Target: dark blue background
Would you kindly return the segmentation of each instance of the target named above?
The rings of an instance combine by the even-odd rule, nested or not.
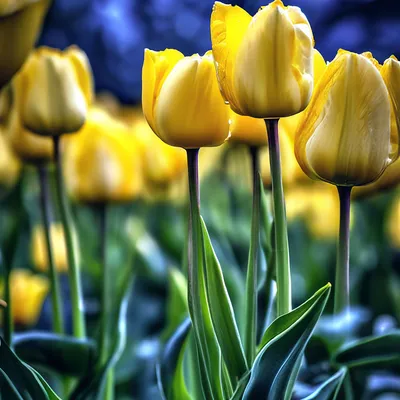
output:
[[[195,53],[203,53],[210,48],[209,21],[213,0],[55,0],[46,21],[40,44],[63,48],[71,44],[77,44],[88,54],[94,72],[97,89],[112,91],[123,103],[136,103],[140,101],[141,91],[141,70],[143,59],[143,51],[145,47],[157,50],[162,50],[167,47],[178,49],[187,55]],[[390,55],[400,53],[400,21],[399,0],[289,0],[284,4],[299,5],[307,15],[313,28],[317,47],[327,60],[331,60],[339,47],[358,52],[369,50],[381,62]],[[232,1],[252,14],[268,2],[257,0]]]

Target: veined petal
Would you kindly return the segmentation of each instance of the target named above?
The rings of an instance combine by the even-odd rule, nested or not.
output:
[[[238,6],[227,5],[219,2],[215,2],[211,16],[210,28],[211,32],[212,48],[220,90],[225,100],[229,102],[234,111],[241,114],[240,104],[235,94],[233,83],[234,67],[239,47],[252,18],[247,12]]]
[[[154,132],[158,135],[155,123],[154,108],[162,86],[165,80],[178,61],[184,57],[182,53],[174,49],[168,49],[158,52],[147,49],[145,49],[143,69],[142,70],[142,102],[143,112],[147,121]]]
[[[396,57],[392,56],[385,61],[380,71],[388,90],[391,101],[392,116],[391,135],[391,153],[390,155],[391,161],[395,161],[399,155],[400,127],[400,63]]]
[[[378,70],[367,57],[348,52],[340,51],[333,62],[329,64],[318,84],[310,104],[300,124],[296,137],[295,150],[297,159],[302,168],[309,176],[318,178],[339,185],[359,185],[371,182],[380,176],[388,164],[390,127],[390,105],[388,92]]]

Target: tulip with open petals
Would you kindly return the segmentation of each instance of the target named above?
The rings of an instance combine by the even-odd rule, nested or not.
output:
[[[211,15],[211,32],[212,48],[221,91],[225,99],[236,113],[259,118],[277,118],[289,116],[304,110],[309,103],[313,87],[313,34],[307,18],[298,7],[285,7],[281,0],[276,0],[263,7],[252,17],[245,11],[239,7],[216,2]]]
[[[142,105],[144,114],[153,131],[167,144],[188,149],[210,146],[218,146],[226,140],[229,134],[229,108],[225,105],[219,90],[215,72],[213,56],[210,51],[202,56],[196,54],[186,58],[179,51],[170,49],[161,52],[157,52],[146,49],[142,73]]]

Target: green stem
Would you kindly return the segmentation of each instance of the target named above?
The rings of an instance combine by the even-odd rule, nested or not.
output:
[[[53,331],[60,334],[64,333],[64,325],[62,309],[62,302],[58,275],[55,264],[52,244],[50,227],[51,225],[51,211],[48,174],[47,166],[41,164],[38,168],[40,191],[40,202],[46,243],[47,256],[51,285],[52,315]]]
[[[189,188],[189,229],[188,252],[188,303],[190,314],[192,320],[198,352],[199,366],[204,372],[202,386],[205,398],[210,399],[214,399],[213,393],[207,367],[210,362],[206,347],[206,335],[202,321],[201,299],[200,286],[200,274],[202,251],[201,245],[202,241],[201,234],[199,181],[198,172],[198,161],[199,149],[187,149],[188,176]]]
[[[274,214],[275,228],[276,279],[277,281],[277,316],[290,312],[292,307],[291,290],[290,262],[285,204],[282,180],[279,139],[278,132],[278,119],[265,119],[267,129],[271,176]]]
[[[253,203],[251,229],[251,237],[249,251],[246,284],[246,292],[245,315],[246,320],[245,327],[245,335],[244,340],[245,352],[248,365],[252,365],[255,357],[256,347],[257,321],[257,277],[258,257],[260,249],[260,200],[261,192],[259,170],[259,149],[256,147],[250,147],[250,151],[252,163],[253,185]]]
[[[334,313],[337,314],[344,312],[348,312],[349,308],[349,253],[350,231],[350,199],[352,187],[342,186],[337,186],[340,203],[340,220],[339,235],[337,249],[337,258],[335,284],[334,307]]]
[[[83,300],[80,275],[79,267],[78,263],[73,234],[73,223],[69,206],[63,183],[62,167],[62,163],[60,151],[60,136],[53,136],[54,152],[54,156],[56,164],[56,186],[61,218],[64,230],[67,252],[69,266],[68,270],[71,294],[73,326],[73,333],[76,338],[84,338],[86,335]]]
[[[263,333],[268,327],[273,319],[273,305],[274,295],[272,290],[273,286],[273,282],[275,274],[275,258],[273,253],[267,263],[267,268],[265,285],[266,307],[265,305],[266,313],[264,324]]]
[[[109,353],[110,339],[108,331],[108,326],[112,310],[112,306],[111,302],[112,298],[112,289],[111,285],[112,279],[107,261],[107,211],[107,207],[105,203],[97,205],[97,209],[99,218],[100,256],[102,275],[101,309],[100,322],[99,351],[101,363],[104,364],[108,361]],[[104,400],[110,400],[114,399],[114,375],[111,367],[107,374]]]
[[[5,269],[5,288],[4,293],[5,299],[4,299],[8,306],[4,310],[4,320],[3,324],[4,328],[4,340],[11,348],[12,344],[12,337],[14,329],[14,325],[12,313],[12,306],[11,293],[10,282],[11,268],[7,265]]]

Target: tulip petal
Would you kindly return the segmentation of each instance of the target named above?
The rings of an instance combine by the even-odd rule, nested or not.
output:
[[[310,177],[317,178],[340,185],[356,185],[365,184],[378,178],[387,166],[389,151],[390,121],[390,105],[388,92],[377,68],[366,57],[349,52],[339,51],[338,55],[333,62],[329,64],[324,75],[320,79],[312,99],[299,126],[296,136],[295,150],[297,159],[302,168]]]
[[[237,113],[242,114],[240,108],[240,104],[235,94],[233,83],[234,69],[235,60],[241,43],[252,18],[247,12],[238,6],[227,5],[219,2],[215,2],[211,16],[210,27],[211,32],[212,48],[220,89],[224,99],[230,103],[232,109]]]
[[[165,80],[178,61],[184,57],[182,53],[174,49],[167,49],[163,51],[157,52],[147,49],[145,49],[144,60],[142,71],[142,102],[143,112],[148,123],[154,132],[158,135],[158,132],[155,125],[154,109],[162,86]]]

